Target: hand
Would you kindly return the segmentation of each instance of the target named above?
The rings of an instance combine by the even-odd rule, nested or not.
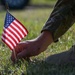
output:
[[[39,54],[45,50],[47,49],[45,48],[47,48],[49,44],[53,42],[53,40],[49,32],[45,31],[46,32],[41,33],[41,35],[35,39],[26,41],[24,42],[19,43],[16,47],[15,49],[16,55],[18,59],[24,58],[28,58],[32,56],[35,56]],[[14,54],[13,51],[11,57],[14,62],[15,59]]]

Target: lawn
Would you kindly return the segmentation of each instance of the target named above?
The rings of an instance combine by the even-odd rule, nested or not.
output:
[[[55,4],[56,0],[39,0],[41,1],[37,0],[30,0],[31,2],[31,4],[44,4],[48,5],[47,4],[49,5],[52,4],[50,5]]]
[[[59,42],[55,43],[54,43],[50,46],[48,47],[46,51],[42,53],[35,57],[32,57],[33,61],[32,62],[22,61],[24,62],[20,61],[17,64],[13,65],[11,59],[10,61],[11,52],[7,46],[1,41],[1,36],[3,28],[5,15],[6,13],[6,11],[1,11],[0,14],[0,75],[75,75],[75,67],[74,67],[71,65],[60,66],[54,65],[49,64],[43,61],[47,56],[58,53],[68,50],[74,43],[75,36],[72,35],[75,35],[75,25],[72,26],[66,33],[66,34],[61,37],[60,36]],[[21,41],[25,40],[29,40],[34,38],[39,35],[41,30],[48,18],[52,10],[52,8],[46,8],[44,9],[30,9],[22,10],[14,11],[10,11],[10,13],[14,15],[19,21],[20,19],[20,22],[22,22],[28,30],[29,32],[28,36]]]

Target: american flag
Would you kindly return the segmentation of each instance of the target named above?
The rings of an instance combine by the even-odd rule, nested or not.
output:
[[[27,29],[22,25],[24,24],[22,24],[13,16],[7,11],[5,19],[5,24],[4,25],[2,37],[2,41],[12,50],[14,50],[14,49],[16,46],[21,40],[21,39],[25,37],[28,33]]]

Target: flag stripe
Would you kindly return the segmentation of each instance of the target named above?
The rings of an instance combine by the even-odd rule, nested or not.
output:
[[[13,34],[20,43],[20,40],[16,33],[11,30],[10,28],[6,29],[4,27],[4,31],[9,31],[11,34],[12,36]]]
[[[19,26],[21,26],[19,27],[23,30],[26,35],[28,34],[28,32],[26,28],[17,20],[13,21]],[[22,25],[20,25],[20,24],[21,24]]]
[[[13,30],[15,32],[19,35],[18,36],[20,39],[21,41],[21,37],[22,37],[20,33],[12,26],[12,23],[10,26]]]
[[[14,29],[18,31],[17,32],[22,36],[20,37],[24,37],[23,33],[21,31],[14,22],[11,24]],[[16,25],[16,26],[15,27],[15,25]]]
[[[6,43],[11,50],[15,47],[13,46],[12,43],[9,39],[5,39],[4,36],[2,36],[2,40]]]
[[[11,42],[13,46],[16,46],[16,43],[14,41],[9,35],[5,34],[4,36],[3,34],[4,39],[6,39]]]
[[[11,39],[14,40],[15,43],[19,43],[19,41],[15,38],[15,36],[13,36],[12,34],[9,34],[10,32],[6,32],[4,31],[3,35],[7,36],[7,35],[10,35],[8,37],[10,36]],[[6,34],[7,34],[7,35]]]
[[[16,37],[15,35],[11,34],[13,32],[8,31],[10,30],[5,29],[3,34],[7,34],[6,33],[10,35],[18,44],[19,42],[19,41]]]
[[[10,29],[16,36],[17,34],[17,37],[19,38],[19,42],[21,39],[20,35],[16,32],[14,30],[11,26],[7,29]]]
[[[28,35],[28,31],[21,22],[16,19],[15,22],[16,20],[16,24],[17,22],[19,26],[24,29],[24,30]]]
[[[26,37],[26,33],[25,32],[24,33],[25,29],[21,27],[22,26],[15,23],[16,21],[16,19],[13,23],[15,24],[13,25],[17,25],[16,26],[20,31],[24,38],[25,35]]]
[[[14,48],[9,41],[5,40],[2,36],[2,41],[7,44],[7,45],[12,51]]]

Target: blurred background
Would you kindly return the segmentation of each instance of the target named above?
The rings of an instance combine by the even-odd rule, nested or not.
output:
[[[0,10],[2,7],[2,9],[7,7],[8,5],[9,9],[23,9],[28,6],[35,6],[35,7],[39,6],[44,7],[53,6],[55,4],[56,0],[0,0]]]

